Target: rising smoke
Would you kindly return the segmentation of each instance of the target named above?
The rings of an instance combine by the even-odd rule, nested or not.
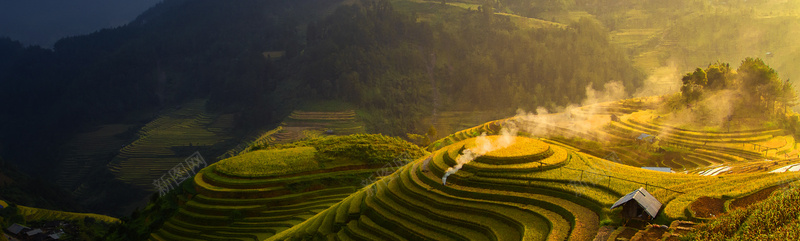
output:
[[[488,138],[485,132],[476,138],[474,147],[463,150],[461,155],[456,158],[456,165],[447,169],[442,178],[443,185],[446,185],[447,178],[458,171],[465,165],[479,157],[493,151],[508,147],[514,143],[514,138],[517,134],[517,129],[513,126],[508,127],[503,127],[501,130],[501,135],[492,142],[492,138]]]
[[[570,105],[558,108],[552,113],[543,107],[539,107],[533,112],[527,112],[519,108],[516,115],[503,125],[501,137],[493,141],[484,133],[475,140],[475,147],[464,150],[456,160],[456,165],[448,168],[442,177],[442,183],[446,184],[447,178],[461,169],[464,165],[489,152],[507,147],[513,144],[513,137],[520,131],[539,137],[564,136],[575,136],[602,141],[606,139],[603,132],[592,131],[611,122],[611,115],[606,113],[610,103],[629,97],[622,83],[617,80],[604,84],[602,90],[596,90],[591,84],[586,87],[586,99],[579,105]],[[660,69],[647,80],[653,83],[654,88],[638,90],[635,95],[658,94],[664,94],[678,90],[680,85],[680,79],[675,66],[671,65]],[[725,119],[733,109],[729,108],[718,108],[709,118],[719,121]],[[729,100],[722,102],[727,106],[732,106],[736,96],[735,92],[721,92],[714,98]]]
[[[682,84],[681,79],[681,74],[676,64],[672,60],[665,66],[655,68],[652,73],[644,82],[643,86],[632,95],[635,97],[658,96],[678,92]]]
[[[519,108],[512,122],[518,129],[534,136],[545,137],[549,137],[555,135],[562,135],[567,136],[578,135],[587,138],[593,138],[599,140],[604,140],[604,134],[600,132],[596,132],[592,130],[611,121],[610,115],[603,115],[607,106],[603,104],[628,97],[627,96],[624,86],[620,81],[613,81],[605,84],[602,91],[595,90],[591,84],[586,87],[586,99],[579,105],[570,105],[556,109],[556,114],[551,114],[545,107],[538,107],[535,112],[527,112]]]

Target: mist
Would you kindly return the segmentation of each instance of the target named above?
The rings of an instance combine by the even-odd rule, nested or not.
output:
[[[629,96],[626,91],[624,85],[618,81],[612,81],[605,84],[601,90],[597,90],[590,84],[585,87],[586,98],[579,104],[572,104],[565,107],[558,107],[552,115],[545,107],[538,107],[532,112],[527,112],[523,109],[518,109],[516,114],[512,119],[511,125],[520,130],[537,137],[566,136],[581,136],[584,138],[591,138],[600,140],[604,140],[604,134],[592,130],[611,122],[611,116],[604,113],[606,106],[605,104],[625,98]]]

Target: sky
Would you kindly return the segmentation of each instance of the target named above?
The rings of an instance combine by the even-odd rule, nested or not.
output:
[[[26,45],[38,45],[49,48],[59,39],[64,37],[88,34],[104,28],[110,28],[123,25],[135,19],[138,15],[162,0],[0,0],[0,37],[7,37],[21,42]]]

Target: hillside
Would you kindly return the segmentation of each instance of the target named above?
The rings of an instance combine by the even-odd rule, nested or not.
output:
[[[47,235],[60,233],[61,237],[67,239],[98,240],[105,236],[113,226],[120,225],[121,220],[111,217],[103,215],[88,213],[81,213],[69,212],[29,207],[7,202],[0,200],[0,227],[7,228],[15,224],[30,228],[30,230],[38,229]],[[17,236],[11,236],[8,240],[16,240],[28,238],[23,235]],[[4,232],[4,235],[14,235],[11,233]]]
[[[791,111],[799,101],[792,79],[797,79],[799,1],[773,0],[729,1],[684,0],[666,1],[605,0],[338,0],[256,1],[164,0],[125,26],[62,39],[51,50],[0,37],[0,154],[33,179],[3,164],[0,170],[0,199],[36,208],[126,216],[108,227],[108,240],[309,239],[560,240],[717,237],[735,233],[747,238],[794,226],[796,220],[783,216],[779,226],[751,231],[766,208],[755,203],[764,199],[776,205],[790,205],[796,200],[771,194],[794,184],[800,165],[800,115]],[[627,224],[611,206],[618,198],[642,186],[665,205],[653,223],[671,226],[667,228]],[[39,210],[28,214],[33,217],[63,218],[62,213]],[[688,235],[693,222],[707,222]],[[395,137],[411,138],[420,148]],[[737,226],[718,234],[720,226]]]
[[[798,230],[798,217],[793,215],[800,202],[798,195],[798,189],[795,185],[788,188],[776,191],[764,201],[745,209],[736,209],[730,213],[715,220],[705,224],[698,225],[696,231],[689,235],[698,240],[792,240],[797,239],[800,234],[800,230]]]
[[[124,240],[146,238],[153,240],[202,240],[213,239],[262,240],[291,227],[338,203],[364,186],[390,173],[407,162],[426,154],[423,150],[409,143],[396,138],[379,135],[356,134],[344,136],[324,136],[291,143],[277,144],[250,149],[236,156],[222,160],[203,169],[191,179],[183,183],[181,187],[161,198],[154,199],[135,217],[111,236],[111,240]],[[135,236],[130,232],[137,232],[139,236]]]
[[[736,119],[738,124],[723,128],[702,127],[692,122],[674,122],[668,113],[655,119],[666,103],[661,96],[600,103],[571,109],[564,113],[544,114],[521,113],[514,117],[493,121],[457,132],[431,144],[430,153],[411,158],[406,165],[387,163],[391,157],[383,154],[380,162],[357,168],[352,165],[363,165],[362,160],[375,160],[368,151],[383,147],[379,137],[361,135],[315,139],[286,144],[255,145],[244,152],[203,169],[193,180],[195,192],[178,202],[176,213],[150,236],[151,240],[219,239],[254,240],[362,239],[371,240],[465,240],[614,240],[618,238],[653,240],[671,237],[703,235],[705,224],[697,226],[698,234],[688,232],[695,222],[731,222],[715,219],[761,206],[757,203],[783,187],[796,184],[796,158],[789,158],[788,153],[795,153],[793,135],[787,135],[784,129],[759,127],[761,122],[746,118]],[[608,209],[617,199],[642,186],[664,205],[652,223],[669,226],[665,228],[644,226],[621,218],[619,209]],[[642,143],[635,138],[644,131],[659,136],[656,143]],[[669,173],[646,170],[639,166],[668,166],[679,173]],[[341,159],[342,155],[358,155],[362,157]],[[324,166],[320,160],[335,160]]]
[[[85,201],[81,204],[94,212],[127,214],[151,187],[152,180],[198,149],[210,162],[247,141],[264,129],[275,129],[287,118],[296,120],[286,124],[273,138],[290,140],[302,136],[305,127],[325,128],[313,125],[316,113],[302,108],[303,103],[334,101],[353,106],[336,117],[346,121],[357,114],[358,122],[334,124],[333,131],[345,134],[366,132],[402,136],[408,133],[423,133],[432,126],[442,129],[442,134],[465,127],[459,124],[450,127],[454,115],[474,119],[469,125],[508,115],[518,106],[545,106],[552,108],[584,100],[586,86],[600,87],[614,79],[630,90],[640,87],[644,77],[621,50],[606,40],[607,30],[598,22],[588,18],[565,25],[467,4],[420,1],[246,1],[233,4],[207,0],[168,0],[158,4],[125,26],[62,39],[51,49],[23,45],[7,38],[0,39],[0,115],[7,117],[0,120],[0,154],[19,165],[25,171],[50,180]],[[457,114],[474,111],[484,113],[476,116]]]
[[[697,225],[698,235],[690,232],[697,222],[712,222],[725,214],[738,215],[738,208],[758,208],[759,202],[787,185],[795,185],[798,159],[790,124],[779,121],[780,112],[756,117],[735,115],[728,122],[714,123],[702,118],[691,120],[684,115],[690,108],[675,110],[668,108],[674,99],[668,95],[607,102],[568,108],[562,113],[520,113],[513,117],[492,121],[454,133],[427,146],[429,153],[409,155],[408,162],[397,163],[397,153],[414,149],[409,143],[378,135],[308,136],[298,142],[282,143],[256,142],[237,155],[206,167],[182,187],[164,213],[163,198],[153,200],[132,223],[149,223],[150,231],[139,231],[150,240],[224,239],[243,240],[275,240],[318,239],[414,240],[423,239],[446,240],[476,239],[487,240],[614,240],[618,238],[654,240],[701,236],[706,224]],[[663,204],[652,223],[669,226],[653,227],[620,218],[620,209],[609,209],[619,198],[638,188],[644,188]],[[297,112],[289,121],[332,119],[305,112]],[[639,167],[670,167],[675,173],[651,171]],[[655,139],[636,139],[648,132]]]
[[[489,152],[468,163],[459,171],[447,178],[446,185],[442,185],[445,170],[455,165],[462,149],[475,149],[483,136],[457,142],[405,166],[390,176],[354,194],[363,198],[345,199],[339,206],[351,206],[349,215],[331,208],[296,226],[269,239],[278,240],[317,237],[348,239],[417,239],[456,240],[468,237],[472,239],[484,238],[490,240],[559,240],[567,238],[574,240],[593,239],[601,225],[619,224],[618,212],[607,209],[621,196],[639,187],[647,187],[665,206],[656,222],[666,224],[675,219],[697,219],[691,204],[699,198],[708,196],[738,199],[761,189],[790,181],[793,175],[764,173],[732,175],[722,178],[655,172],[618,164],[590,156],[583,153],[526,137],[514,137],[509,146]],[[496,145],[502,137],[490,137],[489,143]],[[369,195],[369,190],[374,190],[374,194]]]
[[[4,200],[13,203],[25,204],[29,206],[57,210],[79,212],[85,211],[70,193],[62,190],[56,186],[42,180],[27,175],[19,170],[17,166],[0,158],[0,200]]]
[[[262,149],[271,145],[289,143],[305,139],[313,138],[325,135],[347,135],[367,133],[363,118],[352,105],[346,103],[334,101],[309,101],[290,113],[276,128],[263,133],[253,140],[239,145],[234,149],[230,150],[225,154],[229,157],[240,153],[255,149]]]

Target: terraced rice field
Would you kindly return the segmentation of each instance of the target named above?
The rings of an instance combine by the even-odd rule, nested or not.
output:
[[[793,164],[781,167],[777,169],[770,171],[770,173],[792,172],[800,171],[800,163],[796,163],[798,164]]]
[[[218,163],[204,169],[194,177],[194,183],[198,194],[182,206],[176,215],[168,220],[162,228],[151,235],[151,240],[211,240],[215,239],[234,240],[262,240],[302,222],[348,197],[360,187],[356,182],[340,182],[335,181],[342,178],[362,179],[372,174],[381,166],[355,166],[318,171],[295,173],[282,176],[254,177],[231,175],[217,169]]]
[[[342,168],[312,170],[292,169],[291,173],[271,172],[270,177],[219,169],[216,164],[205,169],[194,178],[198,194],[183,205],[177,215],[151,236],[151,240],[290,240],[303,239],[352,240],[587,240],[595,238],[601,223],[620,224],[619,210],[608,210],[616,200],[633,190],[644,187],[664,204],[654,223],[667,224],[674,220],[704,220],[706,213],[696,208],[704,200],[718,200],[722,203],[745,199],[754,193],[798,180],[794,172],[769,173],[769,170],[798,169],[796,160],[764,160],[764,155],[772,157],[794,152],[794,140],[778,129],[767,128],[726,132],[689,130],[641,117],[653,102],[645,100],[607,103],[574,110],[576,115],[618,116],[618,121],[612,121],[603,129],[609,149],[625,163],[636,163],[632,166],[601,159],[607,152],[573,144],[582,142],[567,138],[536,139],[524,131],[514,138],[511,145],[491,151],[466,164],[443,182],[443,175],[467,149],[477,148],[476,137],[485,132],[494,143],[505,127],[526,123],[518,117],[493,121],[457,132],[433,143],[427,149],[433,152],[358,190],[359,185],[342,183],[327,185],[339,177],[365,176],[375,172],[375,167]],[[648,153],[630,142],[637,134],[658,131],[660,139],[655,144],[684,152],[685,158],[657,162],[674,169],[692,167],[685,173],[667,173],[645,170],[638,167],[653,165],[652,160],[641,158]],[[603,238],[644,236],[646,231],[621,228],[603,234]],[[325,122],[325,116],[318,113],[300,113],[292,117],[295,123],[306,123]],[[584,134],[555,123],[550,127],[555,136]],[[280,128],[299,127],[286,125]]]
[[[662,29],[620,29],[622,30],[617,30],[611,33],[611,42],[621,46],[627,49],[635,49],[640,47],[645,44],[650,40],[654,38],[660,37]]]
[[[79,134],[68,142],[65,157],[58,167],[57,184],[66,190],[75,191],[77,195],[80,195],[80,186],[90,174],[93,171],[99,166],[105,165],[121,147],[125,145],[127,141],[114,136],[125,132],[131,125],[104,125],[95,130]]]
[[[247,152],[255,146],[265,146],[292,142],[315,135],[348,135],[353,134],[366,133],[364,123],[359,120],[354,110],[338,111],[309,111],[295,110],[278,127],[261,135],[249,145],[249,147],[242,150],[234,150],[235,153]]]
[[[756,173],[775,173],[792,172],[800,170],[798,159],[773,160],[765,159],[763,160],[759,160],[735,163],[718,164],[686,171],[683,173],[701,175],[726,175],[733,174]]]
[[[42,221],[59,220],[82,221],[87,218],[91,218],[101,222],[112,223],[117,223],[122,222],[116,218],[103,215],[88,213],[78,213],[59,211],[36,208],[17,205],[19,209],[19,214],[24,217],[25,221]]]
[[[610,162],[568,149],[524,137],[516,137],[517,141],[508,148],[521,150],[504,150],[501,159],[490,153],[464,165],[463,169],[449,176],[446,185],[442,183],[442,175],[455,161],[465,148],[471,148],[475,139],[466,139],[444,147],[428,156],[419,159],[307,220],[268,239],[273,240],[307,239],[360,240],[545,240],[589,240],[594,238],[602,220],[618,220],[617,212],[607,209],[621,196],[640,187],[645,187],[658,199],[665,204],[659,216],[666,222],[675,219],[692,219],[688,204],[703,196],[724,196],[730,198],[742,197],[767,187],[779,185],[794,180],[791,175],[762,173],[729,175],[724,178],[655,172]],[[509,153],[521,154],[513,159]]]
[[[438,111],[435,118],[426,118],[421,121],[423,123],[433,123],[434,127],[437,131],[438,136],[434,138],[441,138],[452,133],[458,132],[462,130],[468,129],[477,125],[500,118],[490,115],[492,113],[475,111]]]
[[[712,169],[707,170],[699,173],[698,174],[702,176],[715,176],[720,174],[726,172],[730,171],[731,167],[726,166],[722,166],[720,167],[715,167]]]
[[[653,111],[663,100],[659,97],[648,97],[596,104],[571,110],[569,114],[560,113],[535,116],[520,116],[490,122],[457,132],[435,142],[427,148],[431,151],[468,138],[475,137],[484,132],[491,134],[498,134],[502,126],[512,124],[519,127],[521,131],[549,139],[548,142],[564,146],[570,146],[599,157],[605,157],[611,153],[618,158],[617,162],[638,167],[647,166],[668,167],[679,172],[698,173],[709,169],[705,167],[720,165],[738,166],[719,174],[732,173],[741,173],[764,172],[776,169],[772,164],[737,168],[741,165],[766,160],[786,160],[800,157],[794,138],[778,128],[741,128],[729,131],[691,130],[669,124]],[[642,133],[657,136],[657,142],[650,144],[637,142],[636,138]],[[584,146],[581,141],[585,139],[596,142],[599,146]],[[583,124],[583,122],[598,120],[607,120],[598,124]],[[598,128],[575,128],[582,125],[592,125]],[[673,152],[665,155],[664,151]]]
[[[671,162],[659,163],[638,163],[641,165],[664,166],[679,170],[690,170],[715,165],[767,159],[782,159],[795,150],[793,137],[785,134],[783,130],[776,128],[743,130],[724,132],[701,131],[684,129],[660,122],[657,117],[653,118],[640,112],[621,117],[619,121],[613,122],[603,130],[609,135],[616,136],[619,140],[628,139],[630,144],[638,135],[643,133],[658,136],[658,141],[652,146],[659,147],[677,148],[685,152],[682,159]],[[636,165],[636,160],[626,159],[626,163]]]
[[[202,148],[207,148],[226,141],[229,137],[226,132],[233,123],[232,116],[228,115],[216,116],[210,114],[205,111],[205,100],[196,100],[166,112],[140,129],[138,133],[138,139],[120,149],[118,155],[106,166],[114,173],[118,179],[146,190],[153,190],[153,180],[159,178],[178,163],[182,162],[195,151]]]
[[[751,162],[765,160],[784,160],[792,158],[800,158],[800,152],[793,137],[780,128],[750,128],[739,126],[729,131],[688,129],[670,124],[654,111],[663,101],[662,97],[648,97],[596,104],[573,109],[566,113],[531,116],[519,116],[495,122],[499,125],[513,123],[523,131],[540,137],[549,138],[549,142],[577,148],[596,156],[604,157],[612,153],[618,158],[618,162],[633,166],[651,166],[668,167],[678,171],[696,172],[703,171],[705,167],[716,165]],[[496,133],[499,127],[488,128],[479,126],[468,131],[463,131],[447,137],[429,146],[429,151],[441,146],[439,143],[451,143],[484,131],[488,133]],[[650,144],[636,139],[641,134],[656,136],[658,140]],[[595,142],[595,146],[586,146],[586,140]]]
[[[427,153],[418,147],[401,139],[377,135],[358,134],[338,137],[326,137],[315,140],[324,144],[308,144],[314,140],[301,141],[282,147],[274,146],[268,149],[252,151],[220,161],[201,170],[192,180],[196,195],[187,196],[188,201],[180,203],[178,211],[158,231],[151,234],[150,240],[263,240],[277,233],[294,226],[331,207],[352,210],[339,204],[343,200],[362,197],[350,196],[360,188],[391,173],[404,163],[405,158],[417,158]],[[354,146],[362,147],[367,143],[373,146],[359,155],[347,155]]]

